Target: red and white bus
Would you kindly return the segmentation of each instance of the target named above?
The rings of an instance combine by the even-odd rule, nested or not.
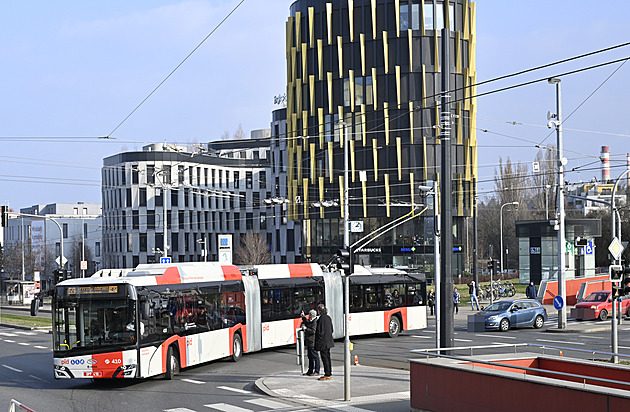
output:
[[[343,278],[340,273],[323,271],[318,264],[296,264],[264,265],[241,271],[237,266],[212,263],[142,264],[133,270],[104,270],[89,278],[65,280],[56,285],[53,294],[53,350],[55,378],[144,378],[163,374],[169,380],[179,369],[226,357],[237,361],[243,353],[296,343],[295,331],[301,324],[300,315],[322,303],[326,305],[333,320],[335,339],[344,336],[343,299]],[[375,270],[357,266],[350,280],[351,304],[349,331],[351,335],[386,333],[393,337],[402,330],[426,328],[426,286],[423,274],[411,274],[391,269]]]

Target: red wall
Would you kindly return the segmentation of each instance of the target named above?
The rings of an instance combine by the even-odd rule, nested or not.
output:
[[[468,412],[503,411],[517,412],[521,411],[554,412],[569,410],[582,411],[615,411],[630,410],[630,399],[606,394],[566,388],[560,385],[551,385],[540,382],[525,381],[521,378],[490,375],[481,372],[485,368],[479,368],[479,372],[472,370],[464,370],[431,364],[410,362],[410,385],[411,393],[410,406],[415,409],[436,411],[449,410],[459,410]]]
[[[605,275],[601,276],[566,280],[566,305],[574,305],[578,302],[576,296],[584,282],[590,282],[598,280],[603,281],[599,284],[595,283],[589,285],[587,294],[596,290],[609,290],[613,287],[609,279],[609,275]],[[548,281],[542,304],[548,305],[553,304],[553,299],[558,293],[558,281]]]

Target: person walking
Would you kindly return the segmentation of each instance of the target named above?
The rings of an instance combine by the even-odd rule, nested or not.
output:
[[[430,307],[430,315],[432,316],[434,315],[435,299],[435,294],[434,289],[431,289],[428,296],[428,304]]]
[[[526,288],[526,297],[530,299],[536,299],[537,295],[537,289],[533,282],[534,281],[530,281],[530,285]]]
[[[471,306],[473,310],[475,309],[475,305],[477,306],[477,310],[480,310],[479,306],[479,302],[477,296],[477,289],[476,284],[474,280],[472,280],[469,284],[469,290],[471,302]]]
[[[455,314],[458,314],[458,307],[461,300],[461,296],[457,289],[458,288],[454,288],[453,295],[453,299]]]
[[[324,372],[324,376],[322,376],[318,379],[323,381],[332,379],[332,368],[331,363],[330,350],[334,345],[332,320],[327,313],[327,309],[323,304],[319,304],[317,308],[319,316],[317,323],[315,336],[314,349],[320,352],[321,358],[321,363],[323,364]]]
[[[320,361],[318,352],[315,349],[315,338],[317,323],[317,313],[315,310],[311,309],[307,318],[302,311],[302,323],[301,327],[305,335],[305,344],[307,348],[307,352],[309,364],[308,371],[303,375],[310,376],[317,376],[320,372]]]

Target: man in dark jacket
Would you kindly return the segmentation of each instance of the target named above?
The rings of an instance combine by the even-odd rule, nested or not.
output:
[[[537,289],[533,282],[534,281],[530,281],[530,285],[526,288],[526,297],[530,299],[536,299],[537,295]]]
[[[305,335],[305,343],[307,350],[309,363],[308,370],[304,375],[311,376],[317,376],[320,372],[320,363],[319,356],[314,347],[315,345],[315,338],[317,323],[317,312],[314,310],[310,310],[308,317],[302,313],[302,323],[301,327]]]
[[[319,314],[319,318],[317,324],[315,338],[315,350],[319,351],[321,356],[321,361],[324,368],[324,375],[317,380],[328,380],[332,379],[332,368],[331,363],[330,350],[334,345],[332,320],[327,313],[327,310],[323,304],[319,304],[317,308]]]

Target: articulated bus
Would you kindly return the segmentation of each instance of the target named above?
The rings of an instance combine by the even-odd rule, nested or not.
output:
[[[53,353],[55,378],[144,378],[161,375],[170,380],[179,369],[226,357],[236,361],[245,353],[295,343],[302,312],[306,313],[321,303],[325,304],[333,321],[335,339],[344,337],[343,292],[343,278],[340,272],[323,271],[318,264],[285,264],[263,265],[241,271],[237,266],[209,263],[146,264],[131,270],[103,270],[89,278],[69,279],[56,284],[53,293]],[[356,266],[356,273],[350,276],[350,304],[349,335],[385,333],[394,338],[401,330],[426,328],[426,286],[424,274],[410,274],[392,269],[375,270]]]

